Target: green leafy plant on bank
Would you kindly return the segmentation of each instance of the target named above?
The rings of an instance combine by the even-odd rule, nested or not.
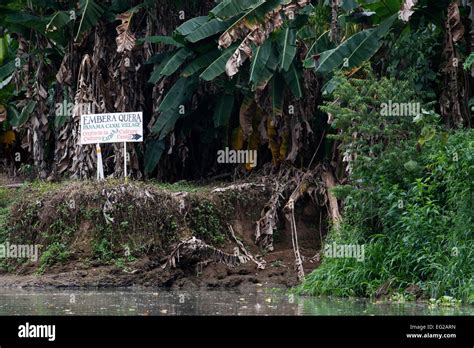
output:
[[[380,112],[381,104],[388,100],[403,102],[417,102],[409,97],[416,95],[407,83],[391,79],[378,79],[370,74],[367,80],[345,79],[335,91],[334,100],[327,103],[323,109],[334,117],[334,125],[343,131],[335,137],[341,142],[340,150],[350,159],[351,181],[333,191],[344,202],[344,219],[339,229],[330,234],[325,243],[365,244],[365,260],[360,262],[350,258],[324,258],[321,266],[308,276],[298,291],[313,295],[359,296],[370,297],[382,293],[402,293],[409,299],[410,287],[419,287],[424,298],[437,298],[447,296],[471,302],[473,290],[474,210],[474,130],[447,132],[440,127],[436,114],[424,111],[414,117],[400,116],[382,116]]]
[[[69,258],[71,254],[67,246],[63,243],[59,242],[55,242],[50,244],[47,249],[42,252],[39,261],[39,267],[37,271],[38,274],[43,274],[47,267],[48,267],[58,263],[66,262]]]
[[[215,204],[207,200],[196,199],[192,204],[192,211],[186,215],[186,221],[189,227],[195,236],[213,245],[220,245],[225,241],[226,237],[224,233],[226,227],[222,221],[223,217],[219,212]]]
[[[434,308],[439,307],[457,307],[461,305],[461,301],[454,298],[450,296],[443,296],[438,299],[431,298],[429,301],[430,305],[430,307]]]

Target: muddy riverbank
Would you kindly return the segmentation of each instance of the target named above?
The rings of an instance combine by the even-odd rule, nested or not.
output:
[[[5,231],[0,242],[12,245],[39,245],[38,260],[11,258],[0,259],[0,287],[32,287],[81,288],[145,286],[178,289],[242,289],[263,287],[288,288],[297,284],[294,254],[289,227],[282,218],[273,235],[273,251],[264,251],[255,243],[255,224],[270,194],[264,184],[252,184],[230,188],[173,186],[165,188],[143,183],[126,184],[113,182],[99,184],[92,182],[72,182],[63,184],[35,183],[18,188],[10,188],[2,197],[7,210],[3,220]],[[316,208],[307,202],[297,206],[296,215],[304,271],[309,272],[317,266],[321,232],[324,227],[314,223],[321,218]],[[201,241],[206,248],[176,250],[178,243],[193,239]],[[170,263],[170,256],[174,251],[175,258]]]
[[[125,287],[138,286],[193,290],[206,288],[211,289],[242,289],[263,287],[288,288],[298,284],[291,255],[291,251],[276,252],[265,259],[270,263],[264,270],[257,270],[255,265],[249,264],[242,265],[232,268],[222,264],[214,263],[202,267],[198,266],[194,268],[163,270],[160,263],[147,257],[127,264],[126,268],[115,265],[105,265],[91,266],[79,261],[58,265],[49,269],[47,273],[41,274],[35,273],[34,269],[25,268],[13,273],[5,273],[0,275],[0,287],[33,287],[80,288]],[[316,264],[314,260],[305,261],[305,267],[308,272],[315,268]]]

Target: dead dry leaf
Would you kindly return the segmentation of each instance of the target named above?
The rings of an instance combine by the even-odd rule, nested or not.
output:
[[[133,13],[132,12],[128,13],[117,15],[116,19],[123,21],[116,29],[118,35],[116,39],[117,47],[117,52],[131,51],[135,45],[136,38],[133,33],[131,33],[129,29],[131,20]]]
[[[399,12],[399,18],[403,21],[407,23],[414,12],[413,7],[416,5],[417,1],[418,0],[405,0],[400,11]]]

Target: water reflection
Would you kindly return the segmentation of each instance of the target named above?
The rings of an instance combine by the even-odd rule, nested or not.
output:
[[[252,292],[227,291],[180,291],[115,289],[111,290],[64,290],[50,289],[46,290],[24,289],[0,289],[0,315],[162,315],[474,315],[474,306],[466,306],[455,308],[429,308],[426,304],[412,303],[395,304],[377,303],[362,299],[341,299],[322,297],[301,297],[290,294],[263,289]]]

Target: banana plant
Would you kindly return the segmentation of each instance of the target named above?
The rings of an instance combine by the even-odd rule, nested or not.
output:
[[[396,30],[399,35],[406,34],[410,29],[410,24],[416,26],[422,18],[437,24],[441,23],[441,15],[449,1],[442,0],[434,4],[425,0],[421,0],[417,2],[402,0],[351,0],[342,2],[340,20],[344,22],[362,23],[368,28],[357,32],[346,38],[336,46],[329,41],[328,33],[321,35],[313,44],[306,57],[304,64],[305,68],[314,69],[315,73],[329,80],[323,88],[323,94],[332,93],[338,82],[336,77],[332,78],[335,72],[341,70],[350,71],[359,67],[372,58],[380,49],[389,32]]]
[[[229,127],[232,111],[243,95],[265,93],[273,108],[270,117],[281,116],[286,89],[297,99],[303,97],[303,88],[301,84],[302,66],[298,56],[298,46],[302,44],[303,29],[308,22],[313,8],[309,1],[275,0],[223,0],[209,12],[209,16],[201,16],[190,19],[178,27],[170,37],[152,36],[142,38],[139,42],[159,43],[171,49],[152,58],[147,62],[155,66],[148,82],[155,84],[159,83],[164,79],[175,81],[157,109],[160,115],[150,131],[162,142],[174,129],[179,120],[187,115],[179,112],[179,107],[189,102],[200,84],[211,83],[217,88],[213,115],[214,127]],[[154,163],[147,163],[146,167],[152,171],[160,159],[155,153],[163,153],[162,143],[155,142],[148,147],[149,157]],[[241,128],[252,128],[251,123],[256,113],[247,118],[241,116],[252,110],[262,109],[258,106],[241,104],[240,109]],[[248,144],[252,142],[248,133]]]

